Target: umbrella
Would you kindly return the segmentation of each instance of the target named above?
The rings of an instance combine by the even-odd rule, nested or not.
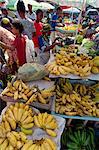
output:
[[[98,0],[50,0],[48,1],[53,1],[60,5],[64,5],[69,6],[81,8],[84,1],[85,1],[85,3],[90,5],[96,7],[99,7],[99,3]],[[45,1],[46,1],[47,0],[45,0]],[[97,5],[98,3],[98,6]]]
[[[27,7],[28,4],[30,4],[36,7],[40,7],[40,4],[37,2],[33,0],[23,0],[24,3],[27,11],[28,8]],[[7,6],[7,8],[11,9],[12,10],[16,10],[16,8],[18,0],[9,0],[9,2]]]
[[[44,9],[54,9],[56,8],[52,5],[46,2],[41,2],[40,4],[43,10]]]
[[[65,12],[76,13],[80,13],[80,10],[74,7],[70,7],[72,8],[64,9],[63,12]]]

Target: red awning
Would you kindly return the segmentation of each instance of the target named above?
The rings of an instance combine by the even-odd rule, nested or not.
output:
[[[72,7],[71,6],[59,6],[63,9],[67,9]]]

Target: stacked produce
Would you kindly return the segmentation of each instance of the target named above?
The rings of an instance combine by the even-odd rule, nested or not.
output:
[[[47,150],[45,149],[52,150],[57,150],[56,145],[52,140],[48,138],[44,138],[44,139],[32,141],[30,140],[23,146],[21,150]]]
[[[69,150],[69,149],[71,150],[75,150],[73,149],[78,150],[83,150],[81,149],[86,150],[96,150],[95,145],[95,139],[94,134],[95,136],[94,129],[90,127],[82,127],[82,125],[80,125],[80,126],[72,128],[70,127],[64,130],[62,137],[62,145],[64,146],[63,150],[65,148]]]
[[[32,127],[34,126],[33,119],[34,121],[33,117],[35,113],[29,106],[22,103],[17,103],[10,105],[7,109],[5,113],[5,114],[2,115],[2,121],[1,126],[3,126],[5,130],[6,133],[11,132],[9,131],[16,130],[18,127],[23,133],[28,134],[32,134]]]
[[[96,56],[93,60],[93,62],[92,73],[97,74],[99,73],[99,56]]]
[[[8,82],[7,88],[1,93],[4,97],[5,96],[12,97],[15,101],[18,100],[22,99],[27,103],[25,104],[29,104],[35,101],[38,101],[43,104],[47,104],[49,101],[49,99],[53,94],[54,87],[50,88],[46,90],[45,89],[43,90],[39,90],[39,88],[34,86],[35,87],[29,88],[24,82],[23,84],[22,80],[17,80],[13,83]]]
[[[67,80],[66,82],[65,79],[60,79],[58,85],[56,85],[56,96],[55,109],[56,113],[59,113],[68,115],[72,116],[70,115],[89,116],[94,116],[99,117],[99,104],[97,104],[97,97],[99,93],[99,91],[97,95],[97,91],[99,88],[99,84],[93,85],[95,86],[89,87],[84,85],[76,84],[73,87],[72,84]]]
[[[43,113],[39,113],[36,117],[36,114],[34,117],[34,121],[35,125],[39,128],[41,128],[47,132],[47,134],[53,137],[56,137],[57,135],[55,131],[55,129],[59,128],[58,127],[56,119],[55,120],[54,116],[51,115],[46,113],[47,112]]]
[[[59,75],[65,75],[72,74],[77,75],[82,77],[89,76],[91,73],[91,69],[93,65],[92,57],[86,56],[82,54],[79,56],[78,57],[75,53],[71,53],[67,54],[65,51],[61,51],[58,53],[56,53],[55,59],[56,60],[46,65],[46,67],[50,73],[50,74]]]
[[[4,128],[0,126],[0,149],[3,150],[46,150],[46,146],[49,150],[54,150],[58,149],[56,147],[56,145],[51,139],[47,138],[39,140],[31,141],[33,140],[28,140],[26,136],[23,132],[19,132],[11,131],[7,133],[3,132],[6,130]]]
[[[64,51],[68,53],[77,53],[78,49],[78,48],[73,45],[70,45],[67,47],[68,46],[60,48],[60,51]]]
[[[7,133],[5,132],[5,128],[4,128],[0,126],[0,149],[3,150],[15,150],[16,149],[17,150],[22,148],[22,146],[26,145],[24,144],[28,142],[26,141],[28,141],[26,136],[23,132],[19,132],[11,131]]]

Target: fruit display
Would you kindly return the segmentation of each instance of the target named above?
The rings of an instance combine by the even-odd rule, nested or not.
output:
[[[14,149],[19,150],[27,143],[28,140],[26,136],[23,132],[18,132],[12,131],[5,134],[5,137],[3,133],[5,132],[3,130],[5,130],[2,126],[2,130],[1,128],[1,125],[0,127],[0,134],[1,132],[0,137],[0,149],[3,150],[16,150]]]
[[[56,137],[57,135],[57,133],[55,131],[56,128],[57,130],[58,126],[57,122],[53,115],[49,114],[45,112],[46,113],[39,113],[39,114],[34,116],[34,122],[35,126],[38,126],[36,127],[41,128],[46,131],[47,134],[53,137]]]
[[[67,54],[65,51],[61,51],[58,53],[56,53],[55,60],[52,62],[46,65],[46,67],[50,73],[51,74],[58,76],[61,75],[66,75],[70,74],[77,75],[81,77],[85,77],[90,75],[91,73],[91,69],[93,65],[92,57],[86,56],[82,54],[79,56],[78,57],[75,53],[71,53]]]
[[[22,80],[17,80],[13,83],[8,82],[7,88],[2,91],[4,92],[0,93],[4,96],[7,96],[13,98],[15,102],[17,100],[23,99],[26,104],[29,104],[33,102],[37,101],[43,104],[45,104],[49,103],[49,98],[53,95],[54,85],[52,88],[41,90],[39,90],[39,88],[34,86],[31,88],[24,83],[23,84]]]
[[[76,115],[81,116],[92,116],[99,117],[99,104],[97,103],[99,94],[98,90],[99,88],[99,84],[94,85],[90,87],[84,85],[78,84],[76,84],[72,85],[69,81],[64,79],[60,79],[57,85],[56,86],[56,96],[55,109],[56,113],[65,114],[65,115],[74,116]]]
[[[38,150],[42,149],[40,150],[46,150],[46,146],[49,150],[57,150],[57,148],[56,143],[51,140],[52,139],[46,138],[39,140],[31,141],[33,140],[28,140],[26,136],[23,132],[19,132],[11,131],[7,133],[3,131],[5,131],[4,127],[1,127],[0,125],[0,149],[3,150],[35,150],[33,149]]]
[[[91,73],[98,74],[99,72],[99,56],[96,56],[93,60],[93,66],[91,71],[93,72]]]
[[[65,147],[67,150],[71,149],[69,150],[75,150],[73,149],[78,150],[82,150],[80,149],[89,150],[96,150],[95,143],[95,136],[94,129],[90,127],[81,127],[81,124],[79,128],[75,127],[77,128],[72,127],[74,128],[69,127],[65,130],[64,131],[62,135],[62,140],[61,138],[62,144],[64,146],[63,150]]]
[[[67,53],[77,53],[78,49],[78,48],[73,45],[68,45],[70,46],[62,47],[61,46],[60,51],[65,51]]]
[[[44,139],[32,141],[30,140],[20,149],[23,150],[46,150],[46,148],[49,150],[57,150],[57,147],[55,142],[48,138],[44,138]]]
[[[33,121],[34,121],[33,117],[35,113],[29,106],[22,103],[14,103],[16,104],[12,104],[7,108],[6,112],[2,115],[2,121],[1,125],[4,126],[5,130],[7,133],[13,130],[17,130],[18,127],[21,131],[22,132],[28,135],[32,134],[33,133],[32,128],[34,125]]]

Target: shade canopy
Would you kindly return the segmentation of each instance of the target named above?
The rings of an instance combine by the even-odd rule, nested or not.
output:
[[[81,8],[84,1],[87,4],[91,5],[91,6],[94,6],[94,7],[99,7],[99,0],[49,0],[50,1],[56,2],[57,4],[59,4],[59,5],[66,5],[66,6],[78,7],[78,8]],[[48,0],[47,0],[48,1]]]
[[[41,2],[40,4],[43,10],[44,9],[53,9],[56,8],[52,5],[46,2]]]
[[[76,13],[80,13],[80,10],[74,7],[70,7],[72,8],[63,9],[63,12]]]

